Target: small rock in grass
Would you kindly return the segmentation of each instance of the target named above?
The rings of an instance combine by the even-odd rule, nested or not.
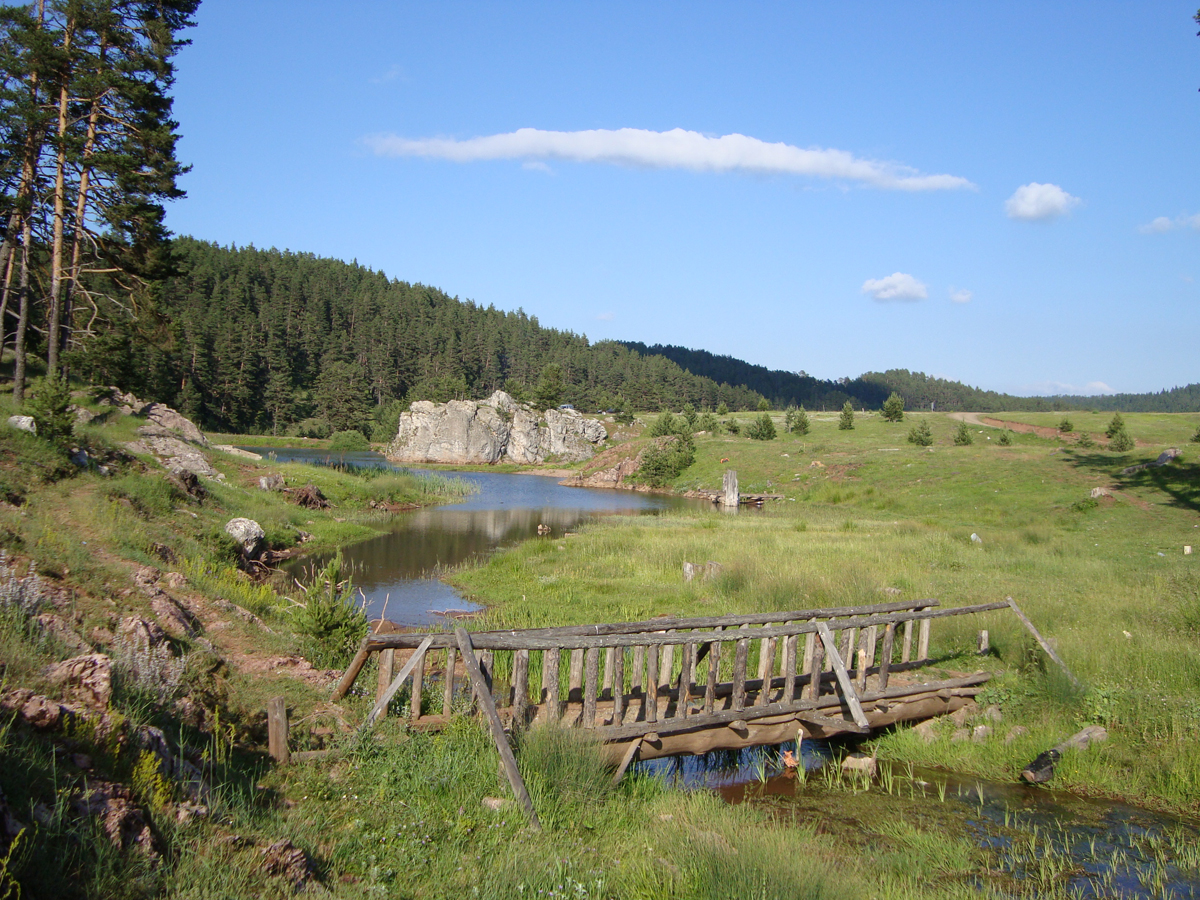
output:
[[[501,811],[511,804],[512,800],[494,797],[483,797],[481,803],[483,808],[493,811]]]
[[[1026,727],[1018,725],[1011,728],[1005,738],[1005,744],[1009,744],[1028,733],[1028,729]]]
[[[1002,714],[998,706],[994,704],[987,706],[983,713],[983,718],[993,723],[1000,723],[1002,720]]]
[[[966,740],[971,735],[967,728],[958,728],[951,734],[951,742],[960,742]]]
[[[915,726],[912,730],[924,743],[929,744],[933,743],[936,739],[936,721],[932,719],[928,719]]]
[[[859,753],[852,753],[844,758],[841,765],[842,771],[861,774],[868,778],[874,778],[877,772],[877,762],[875,757]]]
[[[993,733],[993,729],[987,725],[979,725],[974,728],[971,735],[972,742],[981,743],[990,738]]]

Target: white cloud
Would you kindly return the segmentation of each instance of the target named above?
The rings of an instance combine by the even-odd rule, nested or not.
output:
[[[973,297],[973,292],[965,289],[957,289],[950,287],[950,298],[953,302],[961,304],[969,303]]]
[[[552,173],[553,171],[549,165],[539,160],[526,160],[521,167],[527,170],[538,171],[546,173]]]
[[[402,66],[398,64],[394,64],[380,75],[369,79],[370,83],[375,84],[382,84],[403,78],[405,74]]]
[[[615,317],[613,312],[609,311],[607,312],[603,312],[596,315],[595,318],[600,321],[612,321]]]
[[[1033,182],[1019,187],[1005,203],[1005,211],[1010,218],[1026,221],[1044,221],[1062,216],[1081,203],[1080,198],[1072,196],[1057,185]]]
[[[863,283],[861,291],[872,295],[874,299],[879,301],[898,300],[913,301],[928,298],[927,286],[909,274],[898,272],[880,279],[869,279]]]
[[[1057,395],[1078,396],[1092,396],[1117,393],[1114,389],[1102,381],[1091,381],[1082,386],[1054,381],[1045,381],[1024,385],[1013,392],[1019,396],[1053,396]]]
[[[544,159],[653,168],[678,168],[696,171],[802,175],[858,182],[879,188],[915,191],[975,188],[967,178],[944,174],[925,175],[904,164],[859,158],[846,151],[826,148],[802,148],[783,143],[769,143],[737,133],[714,137],[678,128],[664,132],[630,128],[564,132],[525,128],[513,132],[466,139],[438,138],[409,139],[393,135],[373,135],[363,140],[376,155],[439,158],[461,163],[501,159]]]
[[[1182,214],[1173,219],[1163,216],[1158,217],[1149,223],[1138,227],[1140,232],[1148,234],[1161,234],[1172,230],[1190,228],[1200,231],[1200,214],[1188,215]]]

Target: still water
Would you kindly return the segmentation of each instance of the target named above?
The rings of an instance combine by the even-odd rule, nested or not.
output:
[[[400,625],[430,625],[444,620],[439,614],[449,611],[473,611],[479,608],[436,577],[440,572],[536,536],[540,525],[549,526],[551,537],[560,537],[587,520],[608,515],[652,515],[674,510],[712,508],[707,501],[625,491],[564,487],[552,476],[482,472],[438,472],[473,484],[479,490],[462,501],[395,515],[389,532],[342,549],[343,558],[366,602],[370,618],[384,617]],[[288,448],[246,448],[282,462],[333,463],[400,469],[373,452],[336,452]],[[325,565],[327,557],[312,557],[295,568]],[[404,471],[424,471],[405,467]]]

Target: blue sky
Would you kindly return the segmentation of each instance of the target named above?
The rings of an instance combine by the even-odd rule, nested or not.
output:
[[[833,378],[898,366],[1014,393],[1149,391],[1200,381],[1200,91],[1197,2],[582,4],[244,2],[205,0],[178,63],[175,109],[188,198],[169,207],[171,229],[224,244],[271,246],[350,260],[501,309],[523,308],[543,324],[588,335],[699,347],[776,368]]]

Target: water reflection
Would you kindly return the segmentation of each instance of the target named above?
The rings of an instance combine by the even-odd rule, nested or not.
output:
[[[344,559],[366,599],[368,614],[406,625],[427,625],[443,621],[438,614],[447,610],[472,611],[479,608],[436,577],[439,572],[538,536],[539,525],[550,528],[548,538],[560,538],[587,520],[604,515],[651,515],[670,510],[713,508],[708,502],[625,491],[563,487],[555,477],[487,472],[441,473],[471,482],[478,490],[463,501],[394,516],[390,532],[342,549]],[[395,467],[379,454],[362,452],[335,452],[287,448],[251,448],[280,462],[339,463],[420,472],[424,470]],[[315,557],[301,565],[324,565],[329,557]]]

